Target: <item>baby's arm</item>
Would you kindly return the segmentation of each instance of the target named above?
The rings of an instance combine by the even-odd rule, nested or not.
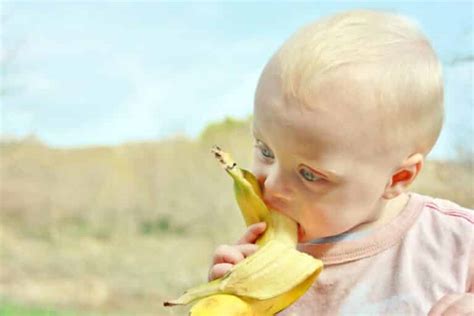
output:
[[[248,256],[254,253],[258,248],[258,246],[254,244],[258,238],[266,229],[266,222],[261,222],[249,226],[246,232],[238,242],[234,245],[221,245],[217,247],[214,253],[212,265],[209,271],[208,279],[210,281],[223,276],[227,272],[236,264]]]
[[[428,315],[431,316],[447,316],[451,315],[455,316],[464,315],[474,315],[474,293],[458,293],[446,295],[439,300],[433,307],[430,311]]]
[[[470,280],[467,290],[468,293],[454,293],[443,296],[432,308],[427,316],[443,316],[474,315],[474,249],[471,253],[471,260],[469,266],[469,275],[468,279]]]

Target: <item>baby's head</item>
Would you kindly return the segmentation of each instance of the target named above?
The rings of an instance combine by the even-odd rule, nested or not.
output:
[[[443,87],[440,64],[430,44],[412,21],[393,14],[370,11],[351,11],[327,18],[301,29],[279,49],[266,66],[261,76],[255,96],[254,129],[256,144],[253,170],[263,185],[266,202],[274,208],[291,216],[301,225],[301,241],[333,235],[371,225],[388,214],[387,201],[397,198],[413,181],[423,165],[423,160],[438,139],[443,119]]]

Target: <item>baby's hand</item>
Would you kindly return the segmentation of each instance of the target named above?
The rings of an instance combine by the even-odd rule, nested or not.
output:
[[[474,315],[474,293],[456,293],[454,294],[450,294],[443,297],[433,306],[428,315],[432,316],[469,315]]]
[[[227,272],[236,264],[248,256],[254,253],[258,248],[258,246],[254,244],[258,238],[266,229],[266,222],[261,222],[249,226],[246,232],[240,240],[234,245],[222,245],[218,246],[214,253],[212,266],[210,268],[208,277],[209,281],[222,277]]]

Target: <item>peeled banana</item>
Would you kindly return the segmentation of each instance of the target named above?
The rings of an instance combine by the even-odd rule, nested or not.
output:
[[[165,302],[164,306],[183,305],[195,302],[190,311],[190,316],[211,316],[215,315],[242,316],[270,316],[286,308],[304,294],[322,270],[323,265],[321,261],[296,250],[297,238],[297,224],[290,218],[279,212],[269,210],[263,201],[260,187],[256,178],[251,172],[239,168],[228,153],[223,152],[219,147],[215,146],[212,151],[221,164],[234,181],[234,193],[243,217],[247,226],[259,222],[265,221],[267,225],[265,232],[255,243],[260,246],[256,252],[235,265],[222,277],[190,289],[177,299]]]

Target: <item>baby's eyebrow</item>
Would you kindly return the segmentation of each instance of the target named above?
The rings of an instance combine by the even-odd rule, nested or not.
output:
[[[324,171],[329,177],[334,179],[339,180],[341,179],[341,176],[339,174],[332,170],[324,170]]]
[[[255,134],[257,134],[257,128],[256,130],[255,125],[252,125],[251,131],[252,129],[252,133],[255,137]]]
[[[259,134],[254,126],[253,125],[251,131],[253,136],[256,138],[257,138],[257,134]]]
[[[342,179],[342,177],[339,173],[334,170],[330,168],[317,168],[313,167],[310,165],[305,163],[304,165],[306,166],[314,172],[318,174],[326,177],[333,180],[338,181]],[[265,144],[264,142],[260,140],[260,134],[257,129],[253,125],[251,129],[253,137],[258,140]]]
[[[310,166],[312,165],[305,164],[305,166],[306,166],[314,172],[318,174],[322,175],[334,180],[339,180],[343,177],[335,171],[329,168],[317,168]]]

